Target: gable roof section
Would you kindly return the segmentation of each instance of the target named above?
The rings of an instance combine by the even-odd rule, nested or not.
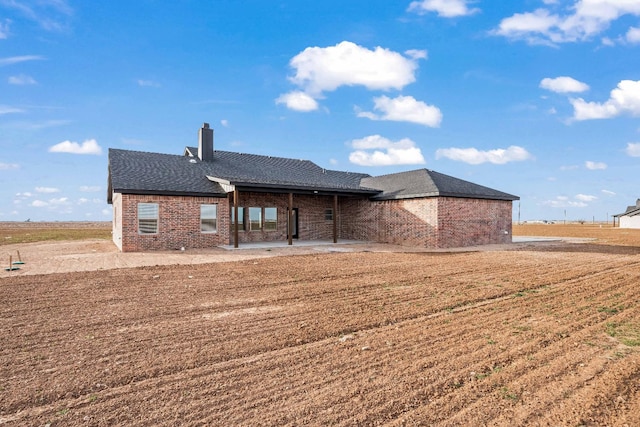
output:
[[[519,200],[519,197],[453,177],[427,169],[421,169],[410,171],[380,176],[363,178],[361,182],[363,186],[380,189],[382,191],[370,199],[374,200],[387,200],[424,197],[448,197],[471,198],[512,201]]]
[[[366,174],[328,170],[322,168],[311,161],[224,151],[214,151],[214,157],[212,161],[202,162],[193,154],[197,153],[197,148],[187,147],[184,153],[202,164],[208,171],[208,175],[213,178],[226,181],[239,187],[306,190],[311,191],[325,191],[370,194],[376,194],[377,190],[360,186],[361,178],[370,176]]]
[[[282,191],[289,190],[343,193],[369,195],[376,194],[378,190],[360,186],[361,179],[370,175],[323,169],[311,161],[222,151],[214,151],[214,161],[204,162],[192,154],[198,150],[188,146],[183,156],[115,149],[109,149],[109,190],[108,201],[111,202],[111,192],[142,194],[227,195],[221,183],[226,183],[243,188],[278,190]]]
[[[213,160],[203,162],[196,156],[197,148],[187,147],[183,155],[174,155],[115,149],[109,149],[109,188],[108,201],[111,202],[112,193],[181,195],[204,196],[226,196],[225,185],[232,185],[244,190],[265,191],[294,191],[368,196],[372,200],[387,200],[426,197],[449,197],[472,198],[512,201],[519,197],[426,169],[422,169],[374,177],[364,174],[323,169],[311,161],[222,151],[215,151]]]
[[[163,154],[114,149],[109,149],[109,190],[108,201],[111,202],[111,192],[141,194],[159,194],[176,195],[180,194],[193,195],[227,195],[220,185],[207,179],[205,170],[197,163],[192,163],[188,157]]]

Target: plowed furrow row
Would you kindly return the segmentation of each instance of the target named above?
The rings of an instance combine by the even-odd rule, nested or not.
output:
[[[265,425],[484,424],[508,425],[541,422],[609,420],[616,416],[634,419],[627,407],[638,400],[638,388],[620,386],[620,382],[638,380],[637,351],[606,335],[612,325],[632,325],[640,316],[640,261],[634,256],[617,257],[595,253],[581,254],[504,252],[431,256],[411,254],[331,254],[278,260],[226,264],[188,268],[188,272],[149,268],[110,273],[105,277],[89,273],[44,284],[46,278],[0,282],[10,302],[0,313],[0,332],[4,345],[0,352],[0,417],[18,424],[44,424],[55,419],[70,425],[92,424],[165,425],[174,424]],[[137,274],[139,282],[135,287],[117,282]],[[570,406],[571,412],[556,409]],[[615,379],[615,388],[606,382]]]

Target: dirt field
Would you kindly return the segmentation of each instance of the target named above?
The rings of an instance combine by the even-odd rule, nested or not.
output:
[[[465,252],[360,252],[298,252],[261,254],[259,258],[209,263],[119,268],[70,273],[7,275],[0,277],[0,424],[41,426],[154,425],[390,425],[497,425],[640,426],[640,235],[631,233],[624,243],[615,243],[616,236],[572,236],[597,238],[596,243],[541,242]]]

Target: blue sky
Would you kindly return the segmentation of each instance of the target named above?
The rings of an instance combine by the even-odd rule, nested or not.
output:
[[[514,219],[604,220],[640,199],[640,0],[526,0],[522,1],[398,0],[301,1],[297,0],[134,1],[0,0],[0,221],[111,220],[111,208],[106,202],[108,148],[181,154],[185,146],[197,144],[197,129],[206,121],[215,129],[215,149],[306,159],[326,168],[379,175],[424,167],[521,196],[514,204]]]

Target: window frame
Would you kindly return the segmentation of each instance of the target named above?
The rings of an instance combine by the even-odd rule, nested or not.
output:
[[[137,212],[138,234],[141,235],[157,235],[159,232],[159,204],[154,202],[139,202],[137,205]],[[146,231],[151,229],[150,224],[154,224],[153,229],[155,231]],[[142,222],[144,221],[148,222],[145,224]]]
[[[200,232],[204,234],[213,234],[217,233],[217,204],[213,203],[214,204],[200,204]],[[205,217],[205,210],[213,207],[213,216],[209,211]],[[207,222],[209,222],[208,227],[212,227],[205,230]]]
[[[262,227],[264,231],[277,231],[278,227],[278,216],[277,207],[263,207],[263,222]],[[271,212],[273,209],[273,218],[268,218],[267,212]]]
[[[263,216],[262,207],[249,207],[249,216],[248,214],[249,220],[249,224],[248,231],[263,231]],[[254,220],[254,216],[251,214],[256,214],[256,212],[258,216],[257,220]],[[253,228],[255,223],[257,223],[257,228]]]
[[[324,211],[324,220],[327,221],[333,221],[334,219],[334,212],[333,208],[326,208]]]

